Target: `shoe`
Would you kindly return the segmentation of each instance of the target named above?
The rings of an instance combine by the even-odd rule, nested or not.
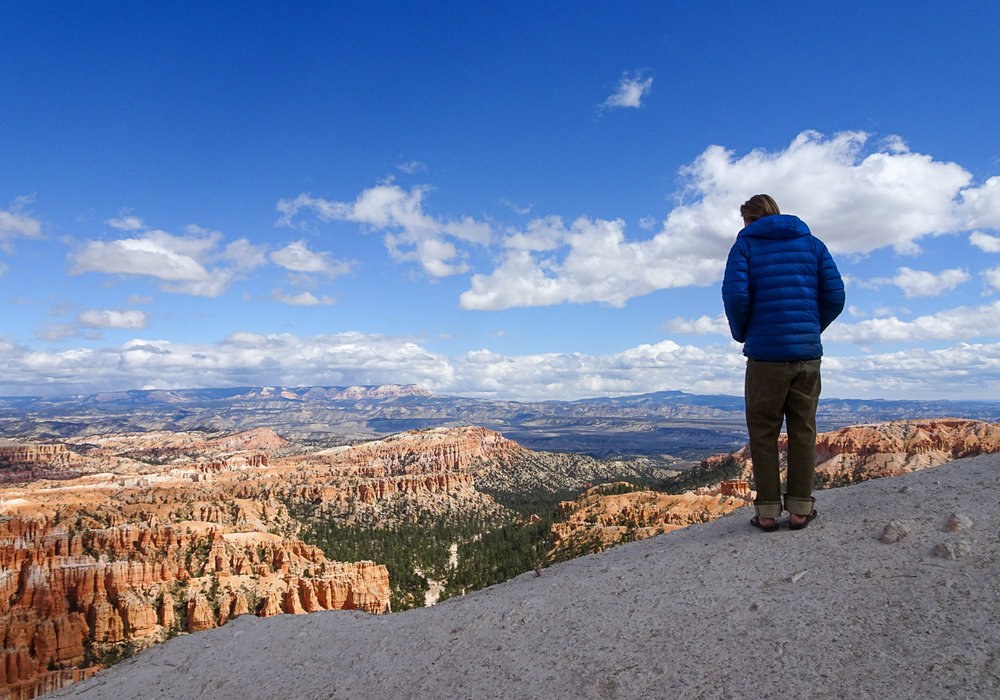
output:
[[[773,532],[777,530],[778,526],[777,522],[771,525],[765,526],[761,524],[759,517],[755,515],[750,522],[751,525],[765,532]]]
[[[811,521],[815,519],[818,513],[815,508],[810,513],[803,522],[796,524],[789,521],[789,530],[799,530],[803,529],[807,527]]]

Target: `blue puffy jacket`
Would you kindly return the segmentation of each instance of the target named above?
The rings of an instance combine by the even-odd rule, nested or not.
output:
[[[776,215],[760,218],[740,231],[728,257],[722,289],[724,305],[733,338],[744,343],[744,355],[753,359],[768,361],[789,361],[815,359],[822,356],[821,333],[842,311],[845,303],[844,285],[836,265],[822,241],[812,235],[805,223],[792,215]]]

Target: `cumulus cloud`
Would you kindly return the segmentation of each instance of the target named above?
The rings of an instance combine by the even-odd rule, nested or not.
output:
[[[1000,301],[991,304],[975,307],[960,307],[918,317],[912,320],[904,321],[895,316],[870,319],[851,324],[836,322],[824,333],[823,340],[864,345],[875,343],[916,343],[937,340],[959,340],[996,336],[1000,323]]]
[[[665,340],[605,355],[558,353],[512,356],[482,349],[451,357],[433,352],[408,337],[347,333],[302,337],[290,334],[257,334],[239,331],[214,344],[177,343],[164,340],[131,340],[117,347],[68,349],[54,353],[32,350],[0,337],[0,393],[7,395],[71,393],[147,387],[166,388],[271,385],[301,386],[399,383],[420,385],[435,393],[519,400],[571,399],[676,389],[697,393],[741,395],[745,361],[736,342],[701,348]],[[890,353],[845,357],[828,354],[824,359],[824,395],[863,398],[891,395],[903,398],[940,397],[994,398],[1000,390],[1000,343],[974,345],[961,341],[952,347],[935,350],[916,348]]]
[[[943,398],[993,400],[1000,389],[1000,343],[973,344],[961,342],[950,347],[939,349],[915,348],[889,353],[870,354],[858,357],[824,357],[824,395],[828,397],[859,398],[890,396],[911,399],[939,399]]]
[[[493,233],[490,225],[467,216],[457,219],[443,219],[427,215],[423,209],[423,198],[429,188],[418,185],[407,191],[397,185],[384,183],[363,191],[354,202],[333,201],[301,194],[294,199],[281,199],[276,207],[280,213],[279,225],[292,225],[301,210],[312,211],[320,221],[347,221],[357,223],[384,234],[384,241],[391,256],[399,261],[413,261],[419,263],[430,276],[439,277],[465,272],[469,269],[454,241],[482,245],[488,244]]]
[[[700,250],[675,245],[668,237],[660,236],[650,241],[626,241],[623,221],[579,218],[568,228],[561,229],[551,221],[534,231],[507,239],[510,250],[500,266],[491,273],[472,275],[469,289],[460,296],[460,305],[467,309],[501,309],[517,306],[539,306],[570,302],[599,302],[618,307],[624,306],[628,299],[660,289],[712,283],[721,274],[725,261],[723,256],[702,255]],[[535,257],[532,251],[555,249],[560,256]]]
[[[959,307],[917,317],[911,320],[903,320],[883,308],[875,309],[872,317],[852,324],[839,319],[824,332],[822,340],[859,345],[869,345],[879,343],[917,343],[929,341],[954,341],[996,336],[1000,323],[1000,302],[975,307]],[[726,315],[722,313],[714,317],[704,316],[692,320],[681,318],[672,319],[664,324],[664,329],[677,334],[730,336]],[[851,305],[848,309],[848,316],[856,318],[865,315],[863,311]]]
[[[69,272],[75,275],[90,272],[135,276],[147,276],[160,280],[163,291],[210,297],[218,297],[245,272],[262,264],[266,260],[262,250],[245,239],[241,239],[222,246],[223,234],[189,225],[184,235],[176,236],[157,229],[144,229],[140,236],[106,241],[87,241],[83,247],[70,256],[74,264]],[[142,225],[140,219],[117,227]],[[227,263],[209,267],[212,262]]]
[[[334,259],[330,253],[310,251],[304,241],[299,240],[271,253],[269,257],[273,263],[288,270],[296,272],[320,274],[332,279],[333,278],[350,272],[352,267],[351,263]]]
[[[124,310],[87,309],[78,315],[78,322],[82,325],[95,328],[115,328],[136,330],[145,328],[147,317],[145,312],[132,309]]]
[[[270,298],[275,301],[295,306],[335,305],[336,301],[330,297],[325,295],[318,297],[308,291],[304,291],[295,295],[291,295],[284,293],[283,289],[279,288],[272,291]]]
[[[166,340],[131,340],[119,346],[98,349],[74,348],[59,352],[34,351],[7,343],[0,355],[0,390],[12,395],[39,393],[69,393],[144,386],[168,388],[252,385],[256,384],[321,385],[378,384],[388,381],[428,384],[425,380],[435,377],[435,386],[453,381],[454,371],[447,359],[430,352],[407,338],[349,333],[303,337],[287,334],[264,335],[238,331],[216,344],[177,343]]]
[[[9,210],[0,210],[0,242],[16,237],[36,239],[42,237],[41,225],[40,221],[22,210],[22,204],[19,200]]]
[[[640,108],[644,97],[651,89],[653,78],[644,78],[641,72],[632,74],[624,73],[617,87],[616,92],[609,96],[602,104],[602,109],[621,108]]]
[[[1000,229],[1000,175],[989,178],[981,187],[971,187],[963,190],[960,211],[965,229],[983,228]]]
[[[724,312],[714,317],[704,315],[694,320],[689,320],[681,318],[675,318],[665,324],[665,328],[674,333],[694,335],[702,335],[713,334],[729,336],[731,332]]]
[[[146,227],[142,219],[136,216],[129,214],[127,210],[123,210],[118,217],[114,217],[105,221],[110,226],[119,230],[128,231],[142,230]]]
[[[742,226],[738,205],[754,192],[771,192],[785,212],[799,214],[835,254],[865,254],[888,246],[898,253],[916,254],[921,238],[963,231],[970,221],[988,221],[1000,208],[993,212],[993,178],[981,188],[970,187],[971,174],[956,164],[937,161],[927,155],[910,152],[900,138],[885,139],[872,150],[868,149],[869,134],[845,131],[828,138],[814,131],[800,133],[785,150],[773,153],[757,149],[741,157],[720,146],[710,146],[695,161],[679,170],[683,180],[679,204],[670,211],[659,232],[647,239],[627,240],[622,221],[578,219],[568,230],[558,216],[535,219],[526,230],[508,235],[504,242],[508,250],[492,272],[476,272],[459,303],[466,309],[491,309],[595,301],[621,307],[630,298],[659,289],[717,283],[736,233]],[[938,282],[958,284],[956,272]]]
[[[356,333],[302,337],[290,334],[257,334],[238,331],[217,344],[191,344],[157,340],[132,340],[120,346],[95,350],[80,348],[58,352],[29,351],[25,348],[0,354],[0,390],[10,395],[52,392],[54,382],[60,393],[68,393],[150,386],[165,388],[275,384],[287,386],[414,383],[436,392],[500,398],[549,399],[554,397],[573,398],[681,387],[692,391],[715,392],[725,390],[742,370],[742,359],[734,348],[718,350],[682,346],[668,340],[601,357],[574,353],[506,357],[483,348],[454,358],[431,352],[410,338]]]
[[[979,231],[975,231],[970,234],[969,240],[971,244],[981,249],[982,251],[990,253],[1000,253],[1000,237],[988,235]]]
[[[912,269],[908,267],[901,267],[890,281],[895,285],[901,288],[907,298],[934,296],[939,295],[954,288],[970,279],[968,272],[962,269],[948,269],[938,273]]]
[[[671,212],[670,219],[704,221],[706,216],[718,216],[724,221],[738,221],[733,208],[751,192],[768,192],[774,195],[783,211],[800,215],[834,252],[863,253],[889,246],[902,253],[917,253],[920,237],[963,230],[956,199],[971,182],[971,174],[956,164],[936,161],[930,156],[907,151],[900,140],[891,141],[883,150],[864,151],[870,136],[863,132],[841,132],[828,139],[813,130],[799,134],[787,149],[774,154],[758,149],[740,158],[720,146],[711,146],[681,173],[688,179],[685,195],[696,200],[690,205],[683,205]]]
[[[146,327],[148,314],[142,311],[131,309],[120,310],[106,309],[86,309],[78,313],[75,320],[69,323],[56,323],[38,328],[35,332],[36,337],[45,341],[56,342],[69,338],[84,335],[91,339],[99,339],[102,335],[94,329],[113,329],[140,330]],[[52,310],[53,315],[61,315],[68,311],[67,305],[60,305]]]
[[[10,250],[8,241],[14,238],[20,238],[37,239],[42,237],[41,222],[23,209],[31,202],[31,197],[20,197],[15,200],[8,210],[0,210],[0,251],[6,251]],[[0,276],[4,275],[9,267],[0,259]]]
[[[984,270],[981,274],[988,285],[989,285],[995,289],[1000,290],[1000,266],[992,268]]]
[[[549,216],[531,220],[524,231],[509,229],[504,237],[503,244],[506,248],[530,251],[547,251],[552,250],[560,246],[568,233],[561,217],[557,216]]]

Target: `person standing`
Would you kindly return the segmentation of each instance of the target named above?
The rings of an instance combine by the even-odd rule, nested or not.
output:
[[[745,411],[756,491],[755,514],[751,524],[767,532],[776,531],[782,510],[789,511],[789,529],[804,529],[817,515],[812,494],[815,468],[816,411],[821,388],[820,367],[822,353],[821,334],[842,311],[846,302],[843,282],[836,264],[822,241],[812,235],[807,225],[796,216],[782,215],[774,199],[763,193],[749,198],[739,209],[745,223],[729,253],[722,288],[723,302],[733,339],[744,344],[743,353],[747,358],[745,378]],[[786,492],[782,503],[779,470],[778,436],[785,421],[788,435]]]

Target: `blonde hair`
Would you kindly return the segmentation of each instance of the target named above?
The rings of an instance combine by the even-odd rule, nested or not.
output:
[[[748,199],[740,208],[741,216],[749,223],[768,216],[779,215],[780,211],[774,199],[766,194],[757,194]]]

